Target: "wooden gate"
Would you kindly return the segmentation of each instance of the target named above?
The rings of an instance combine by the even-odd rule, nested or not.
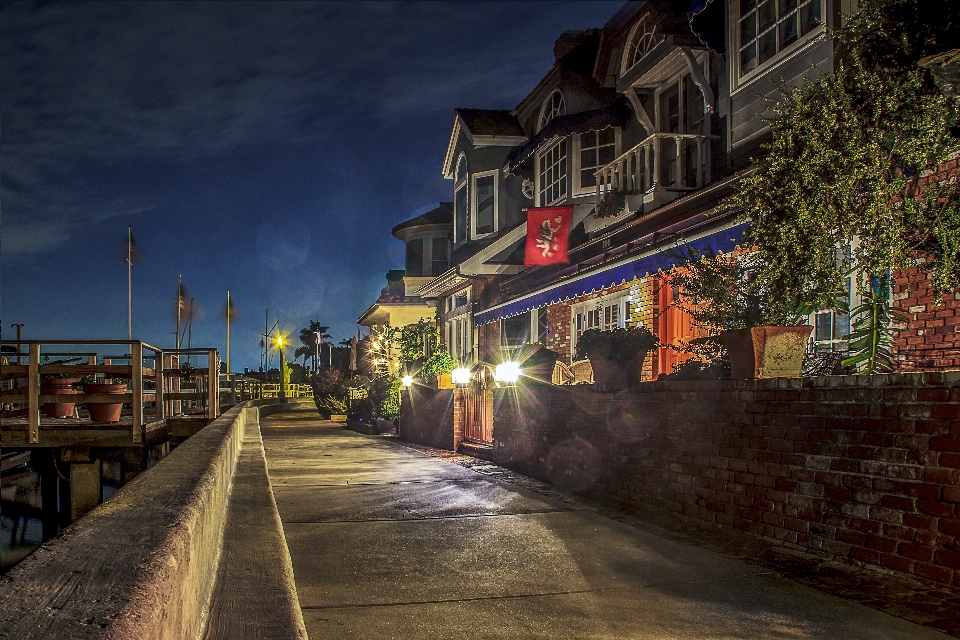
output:
[[[464,389],[464,439],[470,441],[486,444],[493,444],[493,390],[487,389],[485,371],[481,368],[482,373],[474,377],[469,386]]]

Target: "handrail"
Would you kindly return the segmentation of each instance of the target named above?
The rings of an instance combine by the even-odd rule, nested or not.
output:
[[[219,356],[216,349],[204,348],[178,349],[164,351],[141,341],[113,340],[74,341],[60,340],[2,340],[3,344],[26,345],[25,354],[19,346],[16,353],[2,353],[5,361],[13,360],[18,364],[4,364],[0,373],[0,380],[20,382],[9,386],[5,381],[0,391],[0,399],[27,408],[26,442],[39,445],[42,425],[40,411],[43,404],[56,403],[90,404],[111,403],[129,404],[131,408],[131,439],[133,443],[142,443],[146,435],[146,426],[180,414],[191,406],[203,410],[204,417],[211,420],[219,416]],[[41,374],[75,374],[77,378],[94,375],[99,379],[124,379],[129,381],[125,393],[115,395],[86,393],[74,394],[44,393],[41,387]],[[51,345],[128,345],[130,353],[119,356],[85,352],[86,362],[78,364],[53,363],[41,365],[42,348]],[[207,357],[206,365],[192,369],[190,373],[195,382],[181,391],[183,372],[179,367],[183,356]],[[145,405],[153,406],[145,416]],[[114,360],[123,360],[126,364],[114,364]],[[25,358],[27,364],[19,364]],[[99,358],[104,364],[96,364]]]
[[[708,135],[658,132],[654,133],[595,172],[596,180],[596,202],[599,207],[605,193],[613,189],[632,190],[645,193],[657,187],[662,187],[674,190],[696,190],[711,182],[711,152],[713,140],[718,140],[719,136]],[[687,157],[692,144],[695,157]],[[692,175],[689,165],[692,160],[694,164]],[[665,140],[673,141],[673,145],[665,144]]]

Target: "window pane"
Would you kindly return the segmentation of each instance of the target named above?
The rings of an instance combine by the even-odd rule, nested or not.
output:
[[[597,148],[589,148],[587,149],[582,149],[580,153],[580,158],[581,168],[585,169],[590,168],[597,168]]]
[[[456,242],[463,242],[466,238],[466,232],[468,220],[467,209],[467,194],[468,190],[464,184],[455,194],[455,200]]]
[[[850,314],[835,312],[834,317],[833,331],[834,339],[839,340],[844,340],[849,338],[850,330]]]
[[[613,161],[615,157],[615,145],[612,143],[608,145],[600,147],[598,151],[598,166],[602,167]]]
[[[767,0],[759,5],[757,10],[759,33],[762,33],[776,23],[776,0]]]
[[[822,20],[821,11],[821,0],[812,0],[801,7],[801,35],[805,35],[817,27]]]
[[[757,33],[756,28],[756,13],[751,13],[740,21],[740,42],[742,46],[756,38]]]
[[[740,12],[742,16],[751,11],[756,5],[756,0],[740,0]]]
[[[757,67],[757,43],[753,42],[740,51],[741,58],[740,63],[740,73],[743,74]]]
[[[581,170],[580,175],[580,183],[581,187],[596,187],[596,178],[593,168],[586,170]]]
[[[503,344],[512,347],[518,346],[529,341],[530,316],[526,314],[502,320],[502,338]]]
[[[779,0],[779,8],[780,6],[779,14],[781,18],[797,7],[797,0]]]
[[[780,46],[781,50],[798,39],[798,34],[797,30],[798,24],[797,13],[795,12],[787,17],[780,25]]]
[[[776,30],[771,30],[760,37],[758,41],[759,45],[759,55],[758,59],[760,64],[773,57],[777,51],[777,45],[776,38],[777,34]]]
[[[608,127],[598,132],[597,131],[598,145],[613,145],[615,142],[615,131],[613,127]]]
[[[423,238],[408,241],[406,244],[406,275],[415,276],[419,276],[423,275]]]
[[[832,340],[832,335],[831,331],[832,327],[832,312],[822,312],[815,315],[815,340],[819,341]]]
[[[679,132],[679,84],[677,83],[672,85],[665,91],[661,95],[660,115],[663,120],[661,124],[661,131],[674,133]]]
[[[492,233],[494,230],[494,203],[495,199],[494,186],[495,181],[493,176],[486,176],[476,179],[476,192],[475,196],[476,206],[476,234],[483,234]]]

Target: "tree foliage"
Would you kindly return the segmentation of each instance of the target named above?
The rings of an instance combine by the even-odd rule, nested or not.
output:
[[[933,258],[927,264],[938,292],[960,289],[960,217],[957,184],[921,185],[921,173],[943,161],[960,146],[950,132],[960,121],[960,100],[944,96],[934,84],[929,72],[916,64],[922,56],[941,51],[957,41],[958,18],[951,0],[864,0],[859,11],[835,32],[836,72],[795,88],[785,88],[770,123],[773,136],[755,174],[741,181],[728,204],[742,209],[750,223],[746,241],[758,247],[757,259],[762,268],[760,279],[768,285],[767,301],[772,315],[786,315],[803,306],[826,305],[842,286],[847,266],[837,259],[838,247],[851,246],[852,266],[869,275],[907,267],[911,258],[921,252]]]

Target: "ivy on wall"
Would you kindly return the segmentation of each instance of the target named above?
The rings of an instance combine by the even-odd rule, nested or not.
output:
[[[750,224],[746,239],[757,246],[763,281],[770,283],[763,303],[777,315],[788,316],[800,307],[827,305],[843,285],[843,276],[853,267],[871,275],[908,267],[911,257],[921,253],[933,258],[927,264],[938,292],[960,290],[960,186],[949,182],[921,185],[920,175],[960,149],[960,141],[950,133],[960,124],[960,98],[945,96],[934,83],[929,71],[917,65],[919,58],[954,47],[960,39],[960,18],[953,0],[864,0],[859,11],[833,33],[837,72],[793,88],[785,88],[770,123],[773,136],[755,174],[741,181],[727,204],[742,209]],[[850,260],[837,259],[840,247],[851,246]]]

